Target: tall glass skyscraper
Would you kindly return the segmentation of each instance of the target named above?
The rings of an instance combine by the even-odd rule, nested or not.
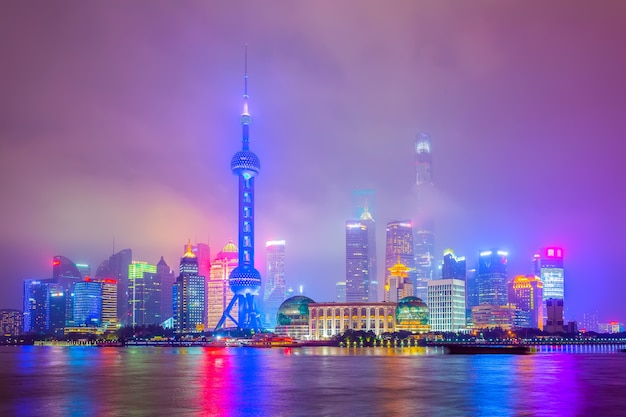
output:
[[[157,324],[152,321],[146,322],[146,309],[151,304],[150,300],[154,301],[157,300],[160,304],[160,286],[155,284],[154,277],[157,271],[156,265],[148,264],[147,262],[133,261],[129,266],[128,276],[129,282],[129,308],[131,320],[130,324],[134,326],[148,324]]]
[[[75,327],[101,327],[102,323],[102,283],[89,280],[74,283],[73,323]]]
[[[205,304],[205,277],[198,275],[198,261],[189,244],[185,253],[181,259],[179,268],[180,274],[173,288],[173,303],[175,306],[174,317],[174,328],[178,333],[195,332],[203,331],[205,328],[204,321],[206,305]]]
[[[392,221],[387,223],[386,230],[385,265],[385,288],[384,301],[390,301],[390,281],[391,273],[390,268],[398,262],[409,267],[408,277],[415,290],[416,282],[416,278],[412,222],[408,220]]]
[[[346,224],[346,298],[347,302],[367,302],[369,299],[370,277],[370,240],[368,227],[371,227],[369,223],[364,221],[348,221]]]
[[[508,252],[498,249],[480,251],[476,277],[476,281],[478,293],[478,304],[487,304],[499,306],[505,306],[508,302],[507,269],[507,262]]]
[[[129,307],[130,306],[128,273],[130,265],[132,261],[132,249],[123,249],[101,262],[97,269],[95,277],[98,279],[108,278],[117,280],[117,309],[118,319],[121,324],[126,325],[131,324],[131,317],[132,313]]]
[[[433,178],[431,144],[431,136],[425,133],[419,133],[415,143],[415,159],[417,194],[417,204],[418,218],[416,219],[414,240],[415,270],[415,289],[416,295],[428,304],[428,294],[427,283],[434,278],[434,246],[435,240],[433,230],[433,221],[427,208],[428,204],[429,189],[434,186]]]
[[[277,315],[278,309],[286,297],[285,268],[285,249],[286,243],[284,240],[266,241],[266,275],[264,291],[264,303],[263,324],[265,328],[275,329],[277,323]]]

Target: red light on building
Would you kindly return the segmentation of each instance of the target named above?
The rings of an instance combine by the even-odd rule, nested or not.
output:
[[[108,278],[104,279],[102,279],[99,281],[105,283],[110,284],[117,284],[117,280]]]
[[[562,248],[554,247],[548,247],[550,248],[546,248],[545,253],[546,257],[551,258],[563,258],[563,250]]]
[[[88,276],[87,275],[84,279],[85,282],[90,282],[91,280],[92,279]]]
[[[61,262],[60,261],[55,259],[52,264],[54,266],[59,266]]]

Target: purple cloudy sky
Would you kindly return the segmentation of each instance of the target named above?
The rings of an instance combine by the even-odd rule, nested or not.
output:
[[[175,269],[187,238],[210,243],[213,255],[236,234],[237,181],[228,168],[232,154],[239,148],[244,43],[249,44],[250,108],[253,119],[251,146],[261,159],[262,170],[257,182],[257,264],[263,272],[264,240],[287,239],[287,284],[304,285],[306,294],[319,301],[334,298],[334,282],[344,279],[344,223],[351,215],[351,190],[376,188],[379,256],[383,256],[385,222],[416,215],[412,148],[418,130],[432,134],[436,191],[430,207],[436,216],[437,253],[448,247],[474,261],[480,249],[498,246],[510,250],[510,275],[529,273],[531,256],[540,246],[561,245],[566,251],[566,299],[571,319],[580,319],[583,312],[599,310],[601,320],[626,320],[623,258],[626,249],[624,135],[626,128],[626,4],[622,1],[340,1],[284,1],[28,1],[0,2],[0,204],[0,307],[21,307],[21,280],[51,275],[51,256],[61,254],[94,267],[111,253],[113,238],[117,249],[131,247],[137,260],[156,262],[162,254]]]

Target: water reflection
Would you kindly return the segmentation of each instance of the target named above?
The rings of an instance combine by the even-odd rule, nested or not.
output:
[[[146,347],[108,348],[76,347],[1,347],[0,352],[0,416],[71,416],[88,415],[109,416],[196,415],[217,416],[423,415],[434,416],[573,416],[595,414],[603,416],[620,415],[626,407],[626,382],[623,377],[626,370],[626,354],[604,352],[601,347],[584,352],[575,347],[526,355],[445,355],[441,349],[413,347],[409,348],[341,348],[327,347],[264,349],[242,348],[168,348]]]

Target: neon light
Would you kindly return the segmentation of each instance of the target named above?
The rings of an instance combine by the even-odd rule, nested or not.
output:
[[[275,240],[273,241],[267,241],[266,243],[266,247],[273,246],[283,246],[287,243],[286,242],[285,240]]]
[[[55,259],[52,264],[54,266],[59,266],[61,262],[60,261]]]
[[[492,255],[492,251],[482,251],[484,252],[480,252],[480,256],[482,257],[484,256],[488,256]]]
[[[497,254],[501,256],[508,256],[508,252],[504,251],[497,251]]]

